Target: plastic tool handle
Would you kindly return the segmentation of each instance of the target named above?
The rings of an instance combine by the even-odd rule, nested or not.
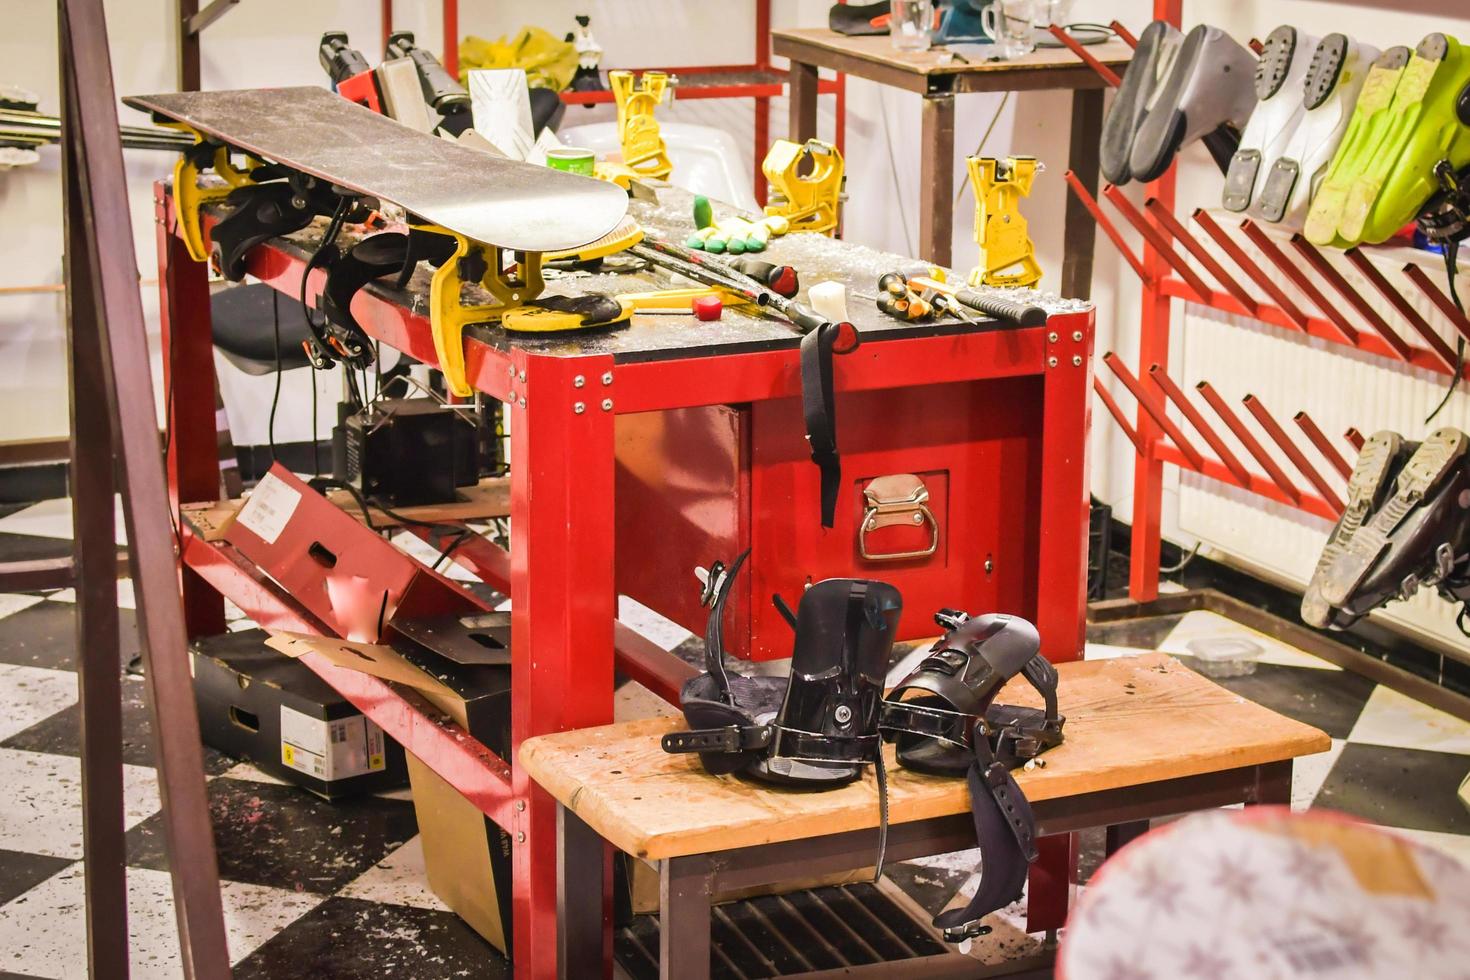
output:
[[[961,303],[970,308],[994,317],[1011,322],[1024,327],[1044,326],[1048,318],[1046,311],[1039,306],[1014,302],[979,293],[972,290],[960,290],[955,293],[955,298]]]

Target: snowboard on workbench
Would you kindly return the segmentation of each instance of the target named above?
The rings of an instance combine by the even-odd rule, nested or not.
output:
[[[533,300],[543,291],[542,254],[570,251],[597,241],[618,228],[627,211],[627,194],[614,184],[507,159],[410,128],[320,87],[298,87],[131,96],[124,103],[151,113],[156,121],[191,132],[197,141],[182,153],[174,172],[174,198],[181,236],[195,261],[206,260],[200,206],[221,199],[238,207],[216,227],[216,243],[230,220],[230,255],[221,257],[221,270],[232,278],[244,271],[243,252],[268,239],[305,226],[314,214],[334,214],[328,237],[339,227],[345,201],[355,196],[399,205],[412,216],[413,231],[437,241],[429,301],[430,332],[449,391],[464,398],[474,392],[466,375],[462,331],[472,323],[496,323]],[[308,350],[315,366],[325,366],[334,348],[350,364],[361,367],[371,355],[366,335],[350,317],[350,292],[336,299],[338,333],[320,335]],[[354,287],[390,271],[390,256],[357,256]],[[490,302],[464,306],[461,286],[475,282],[490,294]],[[403,259],[402,282],[419,259],[410,234]],[[225,186],[202,185],[198,177],[211,169]]]
[[[266,161],[276,163],[359,193],[398,205],[411,214],[474,241],[518,251],[549,252],[584,246],[613,230],[627,211],[627,194],[613,184],[492,155],[406,126],[317,86],[287,88],[175,93],[125,97],[124,104],[151,113],[159,120],[181,123],[202,135]]]

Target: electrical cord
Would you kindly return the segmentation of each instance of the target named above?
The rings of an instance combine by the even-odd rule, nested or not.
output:
[[[278,461],[274,432],[275,420],[281,391],[282,373],[282,361],[280,345],[280,321],[278,304],[279,293],[273,289],[272,294],[274,353],[274,367],[275,375],[273,395],[268,420],[268,443],[272,466]]]
[[[1449,294],[1457,309],[1464,315],[1464,307],[1459,297],[1456,283],[1459,241],[1444,241],[1442,245]],[[1427,426],[1446,406],[1460,383],[1465,364],[1466,342],[1462,334],[1457,340],[1457,352],[1454,376],[1441,401],[1424,421]]]

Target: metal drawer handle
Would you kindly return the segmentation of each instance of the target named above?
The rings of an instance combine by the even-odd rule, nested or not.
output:
[[[895,474],[874,479],[864,489],[866,508],[859,534],[859,547],[861,558],[870,561],[895,561],[929,557],[937,551],[940,533],[936,519],[928,507],[929,492],[919,477],[911,474]],[[926,523],[930,529],[930,540],[927,548],[913,551],[871,553],[867,545],[867,536],[871,531],[890,526],[920,526]]]

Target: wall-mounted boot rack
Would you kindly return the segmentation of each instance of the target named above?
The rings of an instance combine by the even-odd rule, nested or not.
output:
[[[1136,450],[1129,595],[1136,602],[1151,602],[1158,597],[1162,464],[1175,465],[1333,522],[1343,510],[1341,488],[1348,475],[1363,438],[1356,428],[1346,430],[1337,446],[1304,411],[1292,416],[1302,442],[1298,442],[1255,395],[1247,394],[1241,402],[1258,427],[1301,478],[1295,480],[1208,380],[1196,384],[1197,395],[1246,451],[1259,473],[1234,453],[1182,388],[1167,373],[1172,300],[1179,299],[1426,371],[1453,376],[1459,363],[1455,347],[1420,311],[1426,303],[1469,343],[1470,321],[1419,265],[1405,263],[1396,275],[1386,274],[1363,247],[1341,251],[1342,261],[1367,288],[1361,290],[1332,257],[1296,233],[1286,240],[1253,220],[1228,221],[1198,207],[1187,221],[1174,214],[1175,167],[1146,187],[1142,209],[1115,186],[1105,185],[1100,196],[1142,240],[1141,252],[1134,249],[1115,220],[1072,172],[1065,175],[1069,187],[1143,283],[1139,365],[1146,370],[1137,375],[1112,351],[1101,358],[1139,405],[1132,424],[1112,394],[1094,377],[1094,391]],[[1055,24],[1050,32],[1114,87],[1120,80]],[[1155,0],[1154,16],[1179,26],[1181,0]],[[1167,412],[1171,405],[1214,455],[1203,453]],[[1120,30],[1120,38],[1135,45],[1132,35]]]

